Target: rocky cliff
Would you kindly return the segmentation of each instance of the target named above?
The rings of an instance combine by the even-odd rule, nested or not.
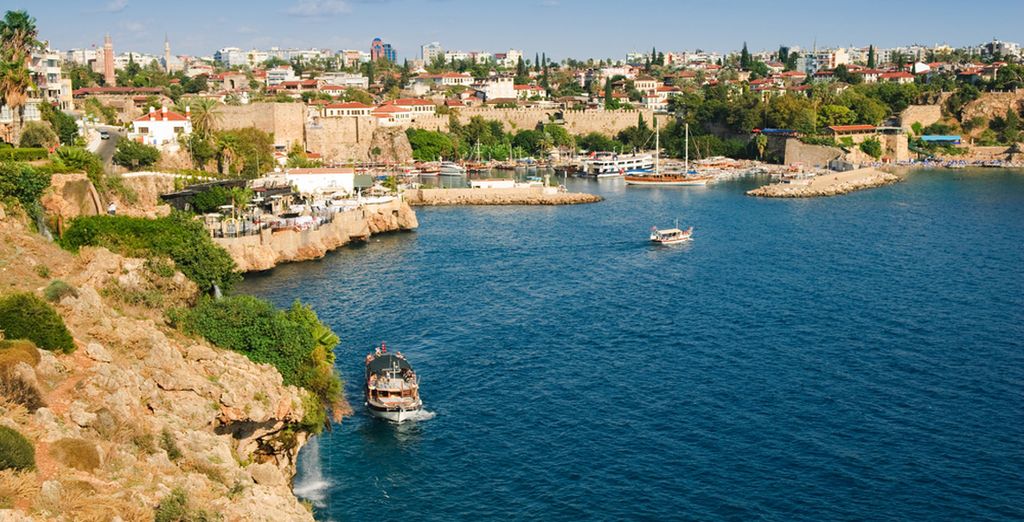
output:
[[[0,511],[0,520],[152,520],[155,507],[177,489],[184,491],[190,506],[223,516],[223,520],[313,520],[310,511],[295,498],[290,487],[298,451],[306,436],[290,428],[304,416],[300,389],[282,384],[282,377],[272,366],[256,364],[240,354],[222,350],[168,328],[163,319],[163,309],[195,298],[196,287],[182,275],[158,276],[144,260],[125,258],[103,249],[84,249],[77,257],[58,248],[10,217],[0,217],[0,283],[6,291],[40,292],[52,279],[61,279],[76,289],[54,305],[73,335],[77,350],[68,356],[43,351],[36,365],[20,362],[12,370],[39,393],[43,406],[31,410],[0,395],[0,423],[24,433],[35,447],[37,470],[23,473],[0,472],[0,495],[12,509]]]
[[[259,235],[236,238],[216,238],[215,242],[227,250],[242,271],[258,271],[270,269],[281,263],[322,258],[326,253],[356,240],[365,240],[371,235],[390,231],[411,230],[419,227],[415,213],[407,203],[396,200],[382,205],[368,205],[359,210],[337,214],[332,222],[316,229],[264,231]]]

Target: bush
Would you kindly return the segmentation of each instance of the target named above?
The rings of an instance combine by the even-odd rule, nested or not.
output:
[[[173,461],[180,459],[183,455],[177,445],[173,434],[166,428],[164,428],[161,433],[160,440],[160,447],[166,452],[169,459]]]
[[[44,148],[0,148],[0,160],[5,161],[33,161],[45,159],[48,155],[48,150]]]
[[[104,166],[101,158],[85,149],[80,147],[62,146],[57,149],[51,159],[58,168],[62,168],[68,170],[79,170],[84,171],[97,190],[104,191],[106,184],[104,178]]]
[[[131,169],[142,168],[150,166],[156,163],[160,158],[160,151],[154,147],[126,139],[118,141],[112,160],[115,164]]]
[[[51,305],[31,293],[15,293],[0,299],[0,328],[8,339],[25,339],[33,341],[41,349],[71,353],[75,348],[74,342],[62,319],[56,312]]]
[[[14,469],[15,470],[35,470],[35,454],[33,445],[19,432],[9,427],[0,425],[0,470]]]
[[[210,522],[222,519],[219,516],[200,509],[191,508],[187,493],[181,488],[175,488],[162,500],[155,510],[154,517],[154,522]]]
[[[175,214],[168,217],[150,219],[121,216],[84,216],[73,220],[61,239],[62,246],[75,252],[82,246],[102,246],[129,257],[167,257],[174,261],[178,269],[193,281],[204,291],[212,291],[215,284],[225,291],[240,278],[233,260],[225,250],[215,244],[201,223],[191,219],[186,214]]]
[[[51,127],[47,124],[40,122],[29,122],[24,126],[21,137],[18,145],[23,148],[49,148],[57,145],[58,137]]]
[[[878,160],[883,154],[883,150],[880,141],[876,138],[870,138],[860,143],[860,150],[866,154]]]
[[[47,301],[54,302],[58,302],[64,297],[69,296],[78,297],[78,292],[74,287],[60,280],[54,280],[44,289],[43,294]]]
[[[287,311],[279,310],[265,300],[243,295],[219,299],[203,298],[193,309],[173,311],[170,315],[171,323],[188,333],[201,335],[215,345],[242,353],[255,362],[271,364],[281,373],[285,384],[303,387],[315,395],[321,410],[334,408],[342,397],[342,383],[334,369],[334,348],[339,340],[330,329],[320,321],[312,309],[296,301]],[[310,431],[318,432],[323,423],[315,427],[307,426]],[[312,419],[317,419],[318,413],[311,411]]]
[[[6,162],[0,162],[0,199],[17,200],[24,209],[30,212],[38,206],[39,198],[50,184],[51,176],[36,169],[26,163]]]

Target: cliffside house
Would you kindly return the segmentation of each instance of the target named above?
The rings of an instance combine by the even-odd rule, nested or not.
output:
[[[192,124],[190,120],[190,112],[188,106],[184,115],[169,110],[164,106],[158,111],[152,106],[147,114],[135,119],[132,123],[132,131],[127,137],[142,143],[160,148],[176,148],[178,144],[178,137],[182,135],[190,135],[192,131]]]
[[[340,103],[331,103],[323,106],[323,117],[329,117],[360,116],[370,116],[374,108],[372,106],[357,102],[344,102]]]

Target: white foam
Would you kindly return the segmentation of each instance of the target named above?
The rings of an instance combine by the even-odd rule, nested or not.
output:
[[[436,416],[436,412],[432,412],[425,410],[420,410],[412,417],[409,420],[420,422],[425,421],[432,419]]]
[[[317,507],[322,508],[326,506],[327,491],[332,483],[324,479],[318,438],[314,437],[308,442],[298,463],[297,476],[293,488],[293,492],[297,496],[310,501]]]

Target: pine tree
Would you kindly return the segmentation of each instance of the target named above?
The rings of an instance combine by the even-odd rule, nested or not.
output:
[[[876,60],[875,51],[873,45],[869,46],[867,61],[867,67],[870,69],[874,69],[876,65]]]
[[[534,67],[534,71],[536,72],[540,72],[540,63],[539,54],[535,53]]]
[[[747,47],[747,43],[744,42],[741,53],[740,60],[740,70],[748,70],[751,60],[750,54]]]
[[[612,88],[611,77],[607,77],[605,82],[604,93],[604,100],[606,109],[610,108],[613,100],[612,93]]]
[[[523,60],[522,56],[520,56],[517,63],[516,70],[516,74],[514,82],[517,84],[524,84],[528,82],[528,75],[526,66]]]
[[[780,46],[777,57],[779,62],[786,64],[788,60],[789,48],[785,46]]]

